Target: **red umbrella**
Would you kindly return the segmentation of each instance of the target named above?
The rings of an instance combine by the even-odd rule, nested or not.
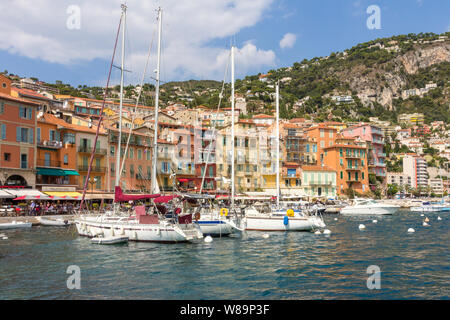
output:
[[[18,197],[12,200],[25,200],[26,198],[26,196],[20,196],[22,197]]]

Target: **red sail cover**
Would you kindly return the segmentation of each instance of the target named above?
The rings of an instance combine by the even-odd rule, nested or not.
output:
[[[140,200],[151,199],[160,197],[160,194],[153,194],[133,195],[127,195],[123,194],[122,190],[119,186],[115,186],[115,196],[114,201],[117,202],[122,202]]]
[[[158,197],[153,201],[156,203],[167,203],[177,197],[179,196],[173,195],[171,196],[162,196]]]

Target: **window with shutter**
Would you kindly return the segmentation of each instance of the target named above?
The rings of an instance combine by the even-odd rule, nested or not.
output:
[[[2,140],[6,140],[6,124],[2,124],[1,127],[1,138]]]

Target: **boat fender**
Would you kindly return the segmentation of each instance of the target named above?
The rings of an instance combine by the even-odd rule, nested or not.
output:
[[[111,236],[113,236],[114,238],[115,234],[114,230],[112,227],[111,230]]]
[[[125,232],[123,227],[119,230],[121,231],[121,235],[125,235]]]
[[[157,235],[161,235],[161,230],[162,229],[158,228],[155,230],[157,231]]]
[[[220,211],[220,215],[223,216],[227,216],[228,214],[228,209],[224,208],[223,207]]]
[[[284,225],[288,226],[287,225],[289,224],[289,220],[288,216],[285,216],[283,221]]]

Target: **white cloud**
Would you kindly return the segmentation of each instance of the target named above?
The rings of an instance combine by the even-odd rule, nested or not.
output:
[[[230,38],[244,28],[253,26],[262,19],[264,13],[274,0],[198,0],[194,1],[162,0],[143,1],[139,0],[129,0],[127,16],[127,67],[134,71],[133,78],[140,79],[146,57],[149,44],[156,26],[156,9],[160,3],[163,8],[163,55],[161,75],[168,80],[192,77],[219,79],[223,78]],[[2,12],[2,28],[0,28],[0,49],[23,56],[48,62],[72,66],[99,58],[109,60],[111,56],[120,15],[120,3],[124,0],[57,0],[19,0],[0,3],[0,12]],[[239,50],[236,60],[236,70],[238,75],[250,70],[255,71],[262,67],[274,65],[275,55],[273,51],[259,49],[252,43],[246,43]],[[69,5],[77,4],[81,9],[81,30],[69,30],[66,23],[69,15],[66,11]],[[152,63],[155,59],[156,38],[152,55]],[[115,61],[120,61],[120,49]],[[223,45],[216,45],[222,41]]]
[[[286,33],[288,34],[285,34],[279,44],[281,49],[288,48],[292,48],[294,45],[296,41],[297,36],[295,34],[291,33]]]

